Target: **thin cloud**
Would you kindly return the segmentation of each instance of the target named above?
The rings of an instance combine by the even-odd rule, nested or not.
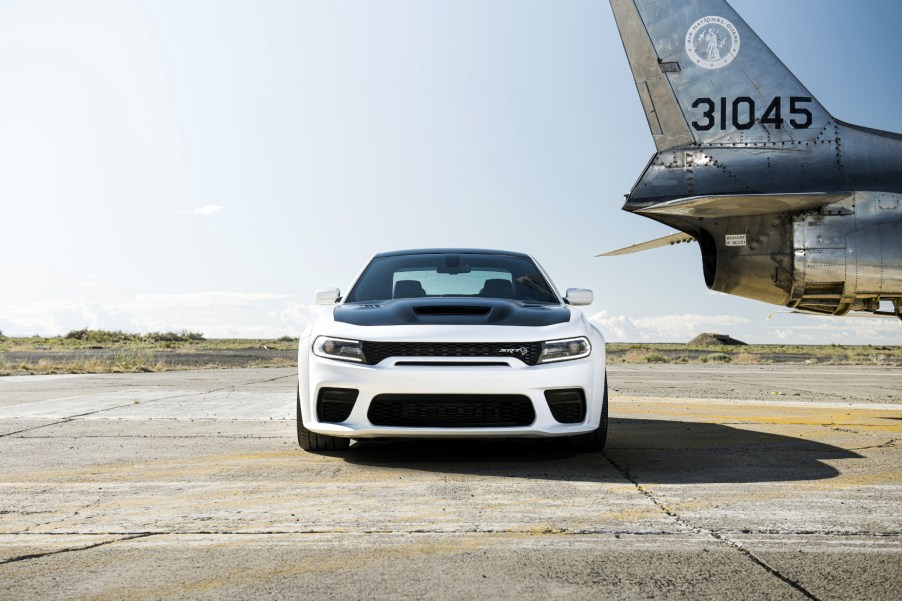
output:
[[[201,332],[208,338],[236,337],[243,338],[273,338],[285,335],[299,336],[321,312],[321,307],[300,302],[295,295],[262,292],[252,293],[214,291],[203,291],[180,294],[140,294],[122,302],[100,302],[92,300],[66,301],[45,301],[16,305],[0,305],[0,330],[9,335],[55,335],[82,328],[121,330],[135,332],[188,330]]]
[[[266,292],[230,292],[214,290],[172,294],[140,294],[118,301],[108,302],[85,299],[74,301],[44,300],[20,304],[0,304],[0,328],[5,334],[19,336],[64,334],[69,331],[86,327],[139,332],[180,330],[199,331],[209,338],[231,337],[274,338],[285,335],[299,336],[325,309],[293,294]],[[649,316],[612,315],[602,310],[591,318],[600,328],[609,342],[687,342],[701,332],[719,332],[750,343],[841,344],[899,344],[900,328],[896,319],[867,319],[786,315],[778,313],[770,319],[750,319],[729,315],[678,314]]]
[[[226,207],[214,204],[210,204],[203,207],[198,208],[194,209],[190,212],[195,215],[211,215],[221,211]]]
[[[710,315],[682,314],[636,317],[621,315],[611,315],[604,311],[591,315],[591,320],[600,328],[608,342],[670,342],[685,343],[704,331],[730,335],[745,342],[758,344],[779,343],[812,344],[899,344],[899,328],[894,319],[882,319],[847,317],[824,317],[772,314],[770,318],[754,320],[730,315]]]
[[[712,316],[687,314],[654,316],[635,318],[622,315],[612,316],[603,311],[592,315],[591,319],[595,322],[610,341],[629,342],[686,342],[702,332],[715,332],[732,334],[750,322],[747,318],[725,315],[716,315]]]

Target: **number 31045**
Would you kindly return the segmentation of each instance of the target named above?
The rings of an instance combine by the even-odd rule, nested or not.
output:
[[[782,97],[774,97],[759,118],[754,99],[744,96],[730,100],[724,97],[719,98],[719,103],[710,98],[697,98],[692,105],[692,109],[702,109],[701,119],[692,121],[692,127],[698,131],[709,131],[718,126],[720,130],[727,130],[729,125],[738,130],[746,130],[752,128],[756,122],[767,125],[772,125],[779,130],[787,122],[784,118],[784,101]],[[813,119],[812,112],[804,106],[812,102],[812,97],[791,96],[788,103],[788,125],[795,129],[806,129],[812,126]]]

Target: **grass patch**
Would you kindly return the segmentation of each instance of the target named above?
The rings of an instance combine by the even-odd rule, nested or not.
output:
[[[709,363],[718,361],[702,358],[715,354],[730,357],[730,363],[748,365],[824,363],[839,365],[902,365],[902,346],[850,345],[780,345],[706,346],[672,343],[607,343],[606,348],[609,361],[613,363],[648,363],[647,357],[656,354],[664,355],[671,363]]]
[[[118,330],[113,331],[103,330],[82,329],[71,331],[64,337],[69,340],[76,340],[96,345],[130,343],[198,342],[206,340],[202,333],[184,330],[177,332],[152,332],[144,334],[129,333]]]
[[[48,337],[0,337],[0,352],[35,351],[60,351],[84,349],[117,349],[125,347],[155,350],[192,350],[205,351],[259,349],[287,351],[297,349],[299,339],[287,336],[276,339],[208,339],[198,332],[154,332],[146,334],[139,334],[110,330],[97,330],[83,329],[70,332],[64,336]]]
[[[127,332],[83,329],[58,337],[0,337],[0,375],[76,373],[111,373],[247,367],[292,367],[296,365],[297,338],[286,336],[274,339],[208,339],[198,332],[160,332],[139,335]],[[902,365],[902,346],[789,345],[705,346],[670,343],[610,343],[605,346],[609,363],[656,364],[705,364],[726,363],[744,365],[792,364],[877,365]]]
[[[199,332],[181,331],[138,334],[114,330],[80,329],[58,337],[0,338],[0,375],[109,373],[148,372],[195,369],[257,367],[284,367],[296,365],[297,338],[286,336],[276,339],[207,339]]]
[[[699,360],[703,363],[713,362],[718,363],[728,363],[732,362],[732,358],[729,354],[723,353],[713,353],[702,356]]]
[[[759,364],[763,362],[760,356],[756,354],[748,352],[738,352],[733,357],[733,363],[747,365],[755,365]]]

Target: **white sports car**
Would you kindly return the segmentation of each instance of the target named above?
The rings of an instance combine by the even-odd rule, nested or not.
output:
[[[301,336],[298,361],[297,432],[301,448],[314,451],[345,450],[351,439],[407,437],[553,437],[581,451],[600,451],[605,444],[608,411],[604,340],[599,330],[574,306],[592,303],[592,291],[573,288],[562,298],[539,265],[530,256],[514,252],[466,249],[434,249],[377,253],[361,272],[343,298],[337,288],[317,290],[317,302],[332,306]]]

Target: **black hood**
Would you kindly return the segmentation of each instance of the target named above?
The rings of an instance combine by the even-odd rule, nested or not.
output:
[[[335,321],[365,326],[410,325],[486,325],[539,327],[568,322],[570,318],[570,310],[564,306],[532,303],[512,300],[485,298],[475,298],[433,297],[389,300],[370,303],[349,303],[335,307],[333,315]]]

